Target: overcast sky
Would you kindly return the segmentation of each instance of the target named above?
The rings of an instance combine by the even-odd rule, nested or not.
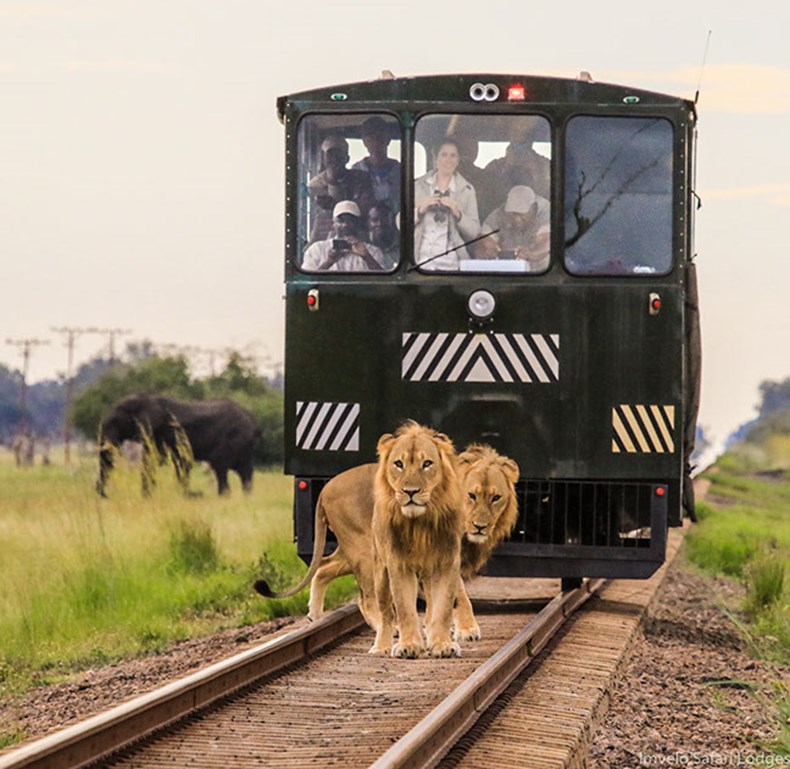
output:
[[[236,0],[62,0],[58,2],[0,0],[0,255],[2,265],[0,363],[21,368],[20,349],[4,339],[47,338],[51,343],[32,350],[31,382],[66,370],[66,350],[52,326],[119,328],[134,332],[118,340],[119,350],[130,338],[216,349],[235,346],[276,362],[283,359],[283,132],[275,113],[275,97],[308,88],[376,78],[383,68],[402,76],[454,72],[507,72],[572,77],[587,69],[594,78],[694,98],[709,30],[713,31],[701,83],[697,190],[703,202],[697,228],[704,345],[701,421],[719,440],[752,416],[761,380],[790,377],[790,311],[787,298],[790,265],[790,45],[790,3],[778,0],[726,7],[722,0],[572,3],[490,0],[481,5],[408,0],[384,5],[347,2]],[[93,358],[107,338],[85,334],[77,339],[76,363]]]

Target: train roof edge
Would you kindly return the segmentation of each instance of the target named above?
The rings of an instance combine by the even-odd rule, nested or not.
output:
[[[374,101],[390,102],[441,101],[475,104],[469,97],[469,90],[474,83],[496,83],[502,94],[495,104],[507,104],[507,89],[513,85],[523,85],[526,91],[526,103],[599,103],[603,105],[620,104],[628,98],[637,100],[628,103],[657,106],[683,106],[696,117],[695,103],[689,99],[627,85],[597,82],[584,73],[576,78],[568,78],[507,73],[469,73],[465,74],[443,74],[397,77],[385,76],[370,80],[325,86],[282,96],[277,99],[278,116],[282,122],[288,102],[325,103],[336,106],[353,104],[356,100],[368,104]]]

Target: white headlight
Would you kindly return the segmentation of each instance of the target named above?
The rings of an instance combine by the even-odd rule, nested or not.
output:
[[[474,292],[469,296],[467,305],[469,313],[475,317],[481,319],[488,319],[493,313],[496,306],[496,302],[494,296],[487,290],[482,289]]]

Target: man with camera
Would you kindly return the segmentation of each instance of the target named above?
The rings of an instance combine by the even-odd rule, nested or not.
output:
[[[475,256],[480,259],[518,259],[526,262],[525,268],[526,272],[542,272],[548,268],[550,251],[550,201],[535,194],[532,188],[524,185],[518,185],[511,188],[504,204],[493,211],[486,219],[481,229],[483,235],[491,233],[475,244]]]
[[[384,258],[380,249],[372,244],[363,242],[359,237],[363,224],[360,208],[355,201],[345,200],[335,204],[333,211],[333,231],[328,239],[311,244],[305,252],[301,266],[303,270],[310,272],[331,271],[355,272],[380,271],[385,269]]]
[[[346,168],[349,158],[349,146],[346,139],[338,135],[329,135],[321,143],[321,162],[323,170],[310,180],[307,187],[314,204],[310,233],[310,243],[322,241],[332,230],[332,211],[337,203],[350,200],[356,202],[362,213],[366,214],[374,199],[373,188],[369,173],[363,170]]]

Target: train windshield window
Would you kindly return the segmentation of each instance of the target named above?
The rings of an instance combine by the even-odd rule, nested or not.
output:
[[[425,271],[532,273],[543,273],[549,268],[551,240],[550,172],[551,146],[550,124],[545,118],[535,115],[496,115],[443,114],[423,116],[417,124],[415,132],[414,234],[415,262]]]
[[[579,116],[569,121],[566,136],[564,213],[565,219],[565,264],[571,273],[583,275],[633,275],[669,272],[672,264],[672,178],[673,132],[671,123],[664,119]]]
[[[298,128],[298,249],[300,269],[307,272],[339,271],[348,272],[386,272],[395,269],[400,259],[401,135],[399,121],[390,114],[311,114],[303,118]]]

